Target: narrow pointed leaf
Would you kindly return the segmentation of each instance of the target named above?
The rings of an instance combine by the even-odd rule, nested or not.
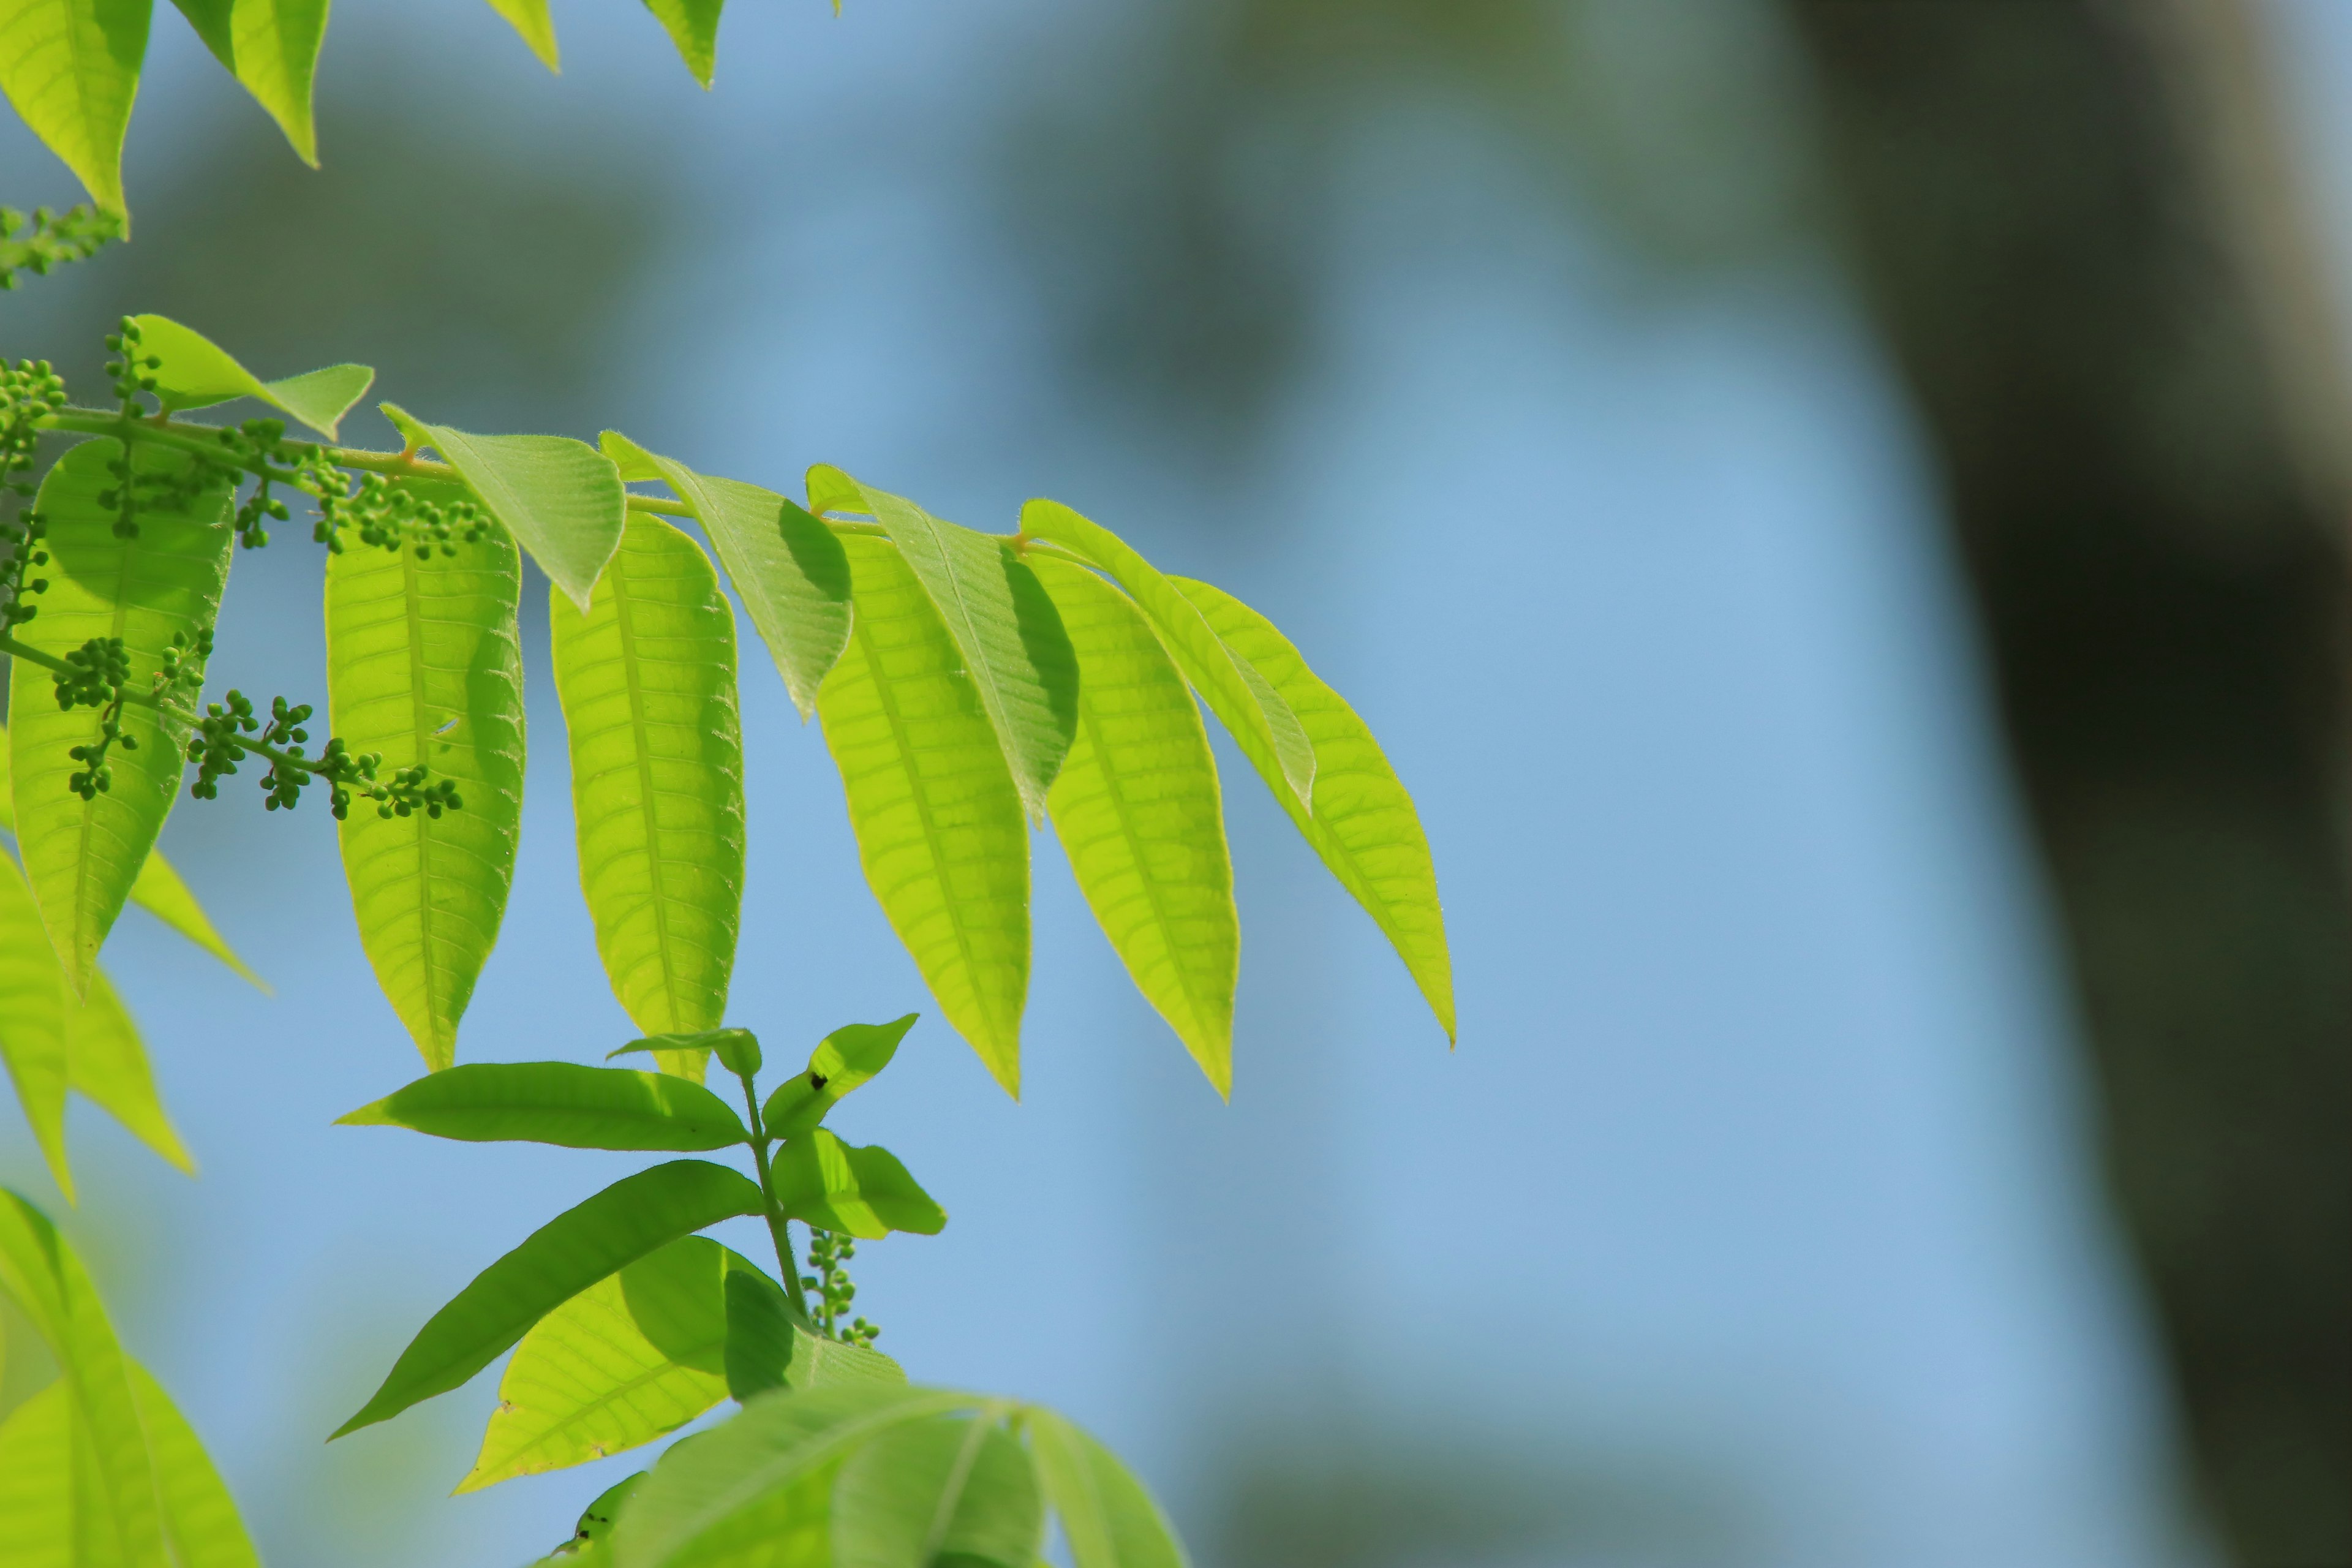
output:
[[[16,1407],[0,1426],[0,1560],[16,1568],[79,1568],[76,1537],[76,1437],[69,1386],[61,1379],[36,1394]]]
[[[462,806],[441,816],[380,816],[372,803],[356,799],[337,834],[362,942],[384,994],[409,1030],[429,1068],[453,1062],[459,1022],[497,936],[506,906],[520,830],[526,746],[521,665],[515,625],[520,567],[511,542],[494,531],[449,557],[357,545],[328,557],[326,599],[329,706],[332,729],[356,752],[380,752],[385,772],[423,763],[457,784]]]
[[[1021,525],[1024,535],[1056,542],[1110,574],[1130,595],[1150,623],[1187,680],[1196,689],[1262,773],[1279,779],[1302,808],[1311,804],[1318,757],[1306,729],[1273,684],[1215,636],[1194,606],[1148,561],[1111,532],[1057,502],[1036,499],[1024,505]]]
[[[151,22],[152,0],[0,0],[0,88],[31,130],[74,172],[101,210],[126,215],[120,169],[122,145],[137,88]]]
[[[856,590],[856,614],[848,647],[824,685],[819,704],[826,742],[841,775],[866,879],[944,1014],[1009,1093],[1019,1089],[1019,1027],[1030,966],[1028,845],[1020,796],[962,660],[929,599],[893,548],[877,539],[846,538]]]
[[[943,1229],[947,1215],[892,1154],[879,1146],[852,1146],[821,1127],[783,1145],[771,1159],[777,1197],[787,1217],[864,1239],[877,1239],[893,1230],[929,1235]]]
[[[51,939],[77,991],[86,987],[91,965],[148,857],[177,794],[191,721],[181,704],[125,704],[120,725],[132,750],[118,741],[107,759],[111,785],[88,802],[68,790],[69,776],[83,769],[69,752],[96,742],[102,725],[97,709],[58,710],[49,672],[18,658],[12,672],[8,728],[15,821],[20,856]],[[122,638],[135,682],[149,680],[176,634],[192,641],[215,618],[228,566],[227,490],[207,478],[181,508],[142,503],[133,538],[117,537],[115,510],[99,500],[116,482],[108,466],[120,458],[121,444],[101,438],[66,451],[42,482],[37,506],[48,521],[49,583],[35,619],[14,629],[16,638],[60,658],[95,637]],[[133,458],[139,472],[176,479],[190,477],[187,458],[167,449],[142,444]]]
[[[716,34],[724,0],[645,0],[648,10],[660,21],[686,65],[699,84],[707,89],[711,83],[715,61]]]
[[[541,1318],[521,1340],[499,1383],[499,1401],[473,1468],[457,1488],[461,1494],[509,1479],[585,1463],[646,1443],[697,1417],[729,1395],[724,1363],[730,1337],[724,1283],[736,1255],[709,1238],[689,1237],[668,1244],[592,1285]]]
[[[315,168],[318,163],[312,112],[312,79],[328,18],[328,0],[174,0],[211,51],[278,123],[299,155]]]
[[[1108,1449],[1071,1422],[1051,1411],[1032,1407],[1024,1417],[1032,1451],[1047,1500],[1059,1518],[1076,1568],[1187,1568],[1187,1558],[1166,1519],[1146,1489]]]
[[[836,470],[823,481],[812,478],[812,490],[854,485],[866,510],[879,522],[929,598],[964,661],[964,668],[998,736],[1024,800],[1033,816],[1043,816],[1046,795],[1071,742],[1076,721],[1078,667],[1053,602],[1006,540],[935,519],[910,500],[849,480]]]
[[[559,50],[547,0],[488,0],[488,5],[516,30],[543,64],[552,72],[560,69]]]
[[[583,616],[560,593],[551,595],[554,675],[568,731],[581,879],[608,981],[637,1027],[651,1036],[717,1029],[723,1018],[737,941],[744,862],[742,766],[735,690],[734,617],[708,558],[692,539],[656,518],[632,520]],[[665,1052],[664,1066],[698,1078],[702,1053]]]
[[[662,481],[688,507],[711,543],[804,720],[814,714],[823,680],[841,655],[849,635],[852,609],[850,569],[844,547],[826,526],[781,494],[735,480],[701,475],[669,458],[646,451],[616,432],[606,431],[600,441],[627,479]]]
[[[885,1025],[849,1024],[825,1037],[812,1056],[805,1069],[773,1090],[761,1110],[761,1125],[772,1137],[789,1138],[815,1128],[841,1098],[873,1079],[888,1064],[904,1037],[920,1016],[910,1014]]]
[[[0,1064],[4,1062],[22,1110],[55,1182],[69,1204],[76,1198],[65,1142],[65,1107],[71,1077],[70,1043],[66,1018],[68,991],[30,895],[14,862],[0,855]]]
[[[1374,920],[1394,946],[1451,1040],[1456,1032],[1450,962],[1432,856],[1413,805],[1366,724],[1339,695],[1317,677],[1287,639],[1258,613],[1210,584],[1171,579],[1223,640],[1272,683],[1307,729],[1318,759],[1311,816],[1268,776],[1268,785],[1328,868]]]
[[[69,1041],[68,1084],[109,1113],[157,1154],[191,1175],[196,1168],[163,1107],[144,1047],[135,1025],[101,968],[94,970],[89,997],[78,1005],[61,994]]]
[[[458,1387],[511,1346],[541,1317],[597,1281],[667,1244],[726,1218],[763,1211],[759,1187],[738,1172],[702,1161],[676,1161],[631,1175],[559,1216],[486,1269],[421,1329],[374,1394],[333,1436],[389,1418],[425,1398]]]
[[[260,380],[227,353],[192,329],[158,314],[134,317],[140,329],[142,352],[163,362],[152,371],[158,397],[167,412],[202,408],[240,397],[254,397],[283,411],[331,440],[336,439],[340,420],[373,383],[373,370],[356,364],[333,365],[270,383]],[[237,0],[240,11],[255,6],[257,0]],[[257,0],[265,7],[274,0]]]
[[[1000,1422],[1010,1405],[991,1405],[971,1417],[929,1419],[897,1426],[854,1451],[845,1459],[835,1490],[832,1516],[835,1568],[928,1568],[942,1557],[1024,1565],[1035,1562],[1042,1544],[1044,1512],[1035,1470],[1020,1443]]]
[[[149,1456],[176,1568],[257,1568],[259,1561],[231,1496],[203,1447],[199,1437],[146,1368],[125,1357],[133,1396],[146,1435]]]
[[[614,463],[593,447],[570,437],[533,435],[479,436],[421,422],[388,402],[380,407],[412,445],[432,447],[448,461],[484,506],[516,539],[557,587],[585,613],[596,579],[620,542],[626,514],[625,491]]]
[[[1238,969],[1239,932],[1216,770],[1194,699],[1149,624],[1130,599],[1090,571],[1069,563],[1040,559],[1034,568],[1061,610],[1084,670],[1076,741],[1048,800],[1053,819],[1079,888],[1140,992],[1167,1021],[1221,1095],[1230,1095],[1233,1012]]]
[[[795,1319],[781,1287],[764,1272],[748,1265],[730,1270],[725,1282],[729,1330],[726,1363],[729,1393],[740,1402],[782,1386],[803,1392],[843,1383],[906,1383],[905,1373],[893,1359],[866,1347],[827,1338]]]
[[[437,1071],[340,1119],[338,1124],[400,1126],[439,1137],[468,1142],[531,1141],[573,1148],[673,1152],[708,1151],[750,1142],[740,1118],[726,1103],[699,1084],[658,1073],[558,1062],[466,1064]]]

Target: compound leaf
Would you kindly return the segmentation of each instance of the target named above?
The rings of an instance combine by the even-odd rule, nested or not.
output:
[[[190,328],[160,315],[147,314],[132,318],[140,329],[140,351],[163,362],[149,373],[156,383],[155,394],[167,412],[201,408],[240,397],[258,398],[334,440],[341,419],[373,383],[372,368],[346,363],[270,382],[262,382],[229,354]],[[278,0],[236,0],[239,13],[268,8]]]
[[[1046,795],[1070,745],[1076,721],[1079,668],[1054,603],[1013,550],[1011,541],[935,519],[911,501],[856,482],[835,469],[810,479],[812,495],[854,491],[898,548],[901,559],[926,592],[954,644],[1002,745],[1023,799],[1033,816],[1043,816]]]
[[[598,1280],[662,1247],[729,1217],[762,1212],[761,1189],[738,1172],[702,1161],[675,1161],[628,1176],[550,1222],[488,1268],[426,1322],[363,1407],[331,1435],[336,1437],[394,1415],[424,1399],[458,1387],[520,1340],[540,1319]]]
[[[704,89],[710,88],[715,61],[716,35],[724,0],[645,0],[646,6],[662,24],[690,72]]]
[[[1067,562],[1040,559],[1034,568],[1060,608],[1084,669],[1076,741],[1049,797],[1051,815],[1080,889],[1139,989],[1170,1025],[1221,1095],[1230,1095],[1233,1017],[1240,941],[1217,773],[1194,699],[1150,626],[1130,599],[1090,571]]]
[[[1432,857],[1413,805],[1366,724],[1339,695],[1317,677],[1287,639],[1257,612],[1211,584],[1176,577],[1171,580],[1236,655],[1265,676],[1307,729],[1318,760],[1311,816],[1268,774],[1268,786],[1326,865],[1388,936],[1450,1039],[1456,1032],[1450,962]]]
[[[837,661],[849,637],[852,613],[851,575],[845,549],[830,530],[789,499],[764,489],[728,479],[700,475],[684,465],[638,447],[616,432],[605,431],[600,443],[628,480],[661,480],[688,507],[709,540],[804,720],[814,713],[824,678]]]
[[[877,538],[845,538],[856,585],[856,612],[847,649],[824,683],[819,704],[826,742],[840,772],[866,879],[944,1013],[1009,1093],[1019,1090],[1019,1028],[1029,970],[1029,858],[1021,797],[961,658],[924,591],[894,549]]]
[[[521,666],[516,625],[520,567],[512,542],[494,529],[449,555],[351,544],[327,558],[326,616],[330,721],[355,753],[380,752],[382,775],[421,763],[457,784],[462,805],[440,816],[381,816],[373,802],[355,797],[337,834],[362,942],[382,988],[431,1068],[446,1068],[455,1058],[457,1026],[504,917],[520,831],[526,742]]]
[[[1186,1568],[1187,1558],[1166,1520],[1146,1489],[1110,1451],[1074,1424],[1052,1411],[1032,1406],[1024,1415],[1032,1453],[1049,1503],[1058,1516],[1076,1568]]]
[[[567,726],[581,879],[604,968],[616,998],[647,1035],[688,1034],[717,1028],[722,1021],[737,941],[745,859],[742,770],[734,675],[734,618],[709,559],[692,539],[658,519],[632,519],[583,615],[559,593],[551,594],[554,676]],[[700,1077],[702,1051],[661,1053],[665,1067]]]
[[[1034,1563],[1042,1545],[1044,1512],[1035,1470],[1019,1441],[1001,1424],[1011,1405],[997,1403],[966,1417],[935,1417],[895,1426],[847,1455],[835,1485],[832,1513],[835,1568],[929,1568],[940,1557],[972,1557],[1000,1565]]]
[[[557,587],[585,613],[597,578],[618,546],[626,516],[625,491],[614,463],[595,448],[572,438],[536,435],[479,436],[421,422],[388,402],[379,406],[413,447],[430,446],[443,456],[488,511],[513,535]]]
[[[819,1128],[782,1146],[772,1158],[772,1179],[783,1214],[824,1229],[873,1240],[893,1230],[927,1235],[937,1234],[945,1226],[947,1215],[910,1176],[899,1160],[879,1146],[850,1146],[828,1130]]]
[[[18,658],[10,682],[8,734],[16,828],[20,856],[52,942],[77,991],[86,990],[92,963],[156,841],[178,790],[192,717],[184,702],[123,705],[121,736],[106,757],[110,784],[87,801],[68,788],[69,776],[85,769],[69,752],[97,742],[102,727],[98,709],[59,710],[49,671]],[[134,684],[144,685],[178,636],[192,643],[216,616],[228,565],[227,489],[213,476],[193,474],[186,456],[151,445],[139,445],[132,461],[138,475],[192,485],[175,505],[164,505],[142,484],[134,536],[118,537],[116,508],[100,499],[121,482],[109,470],[123,450],[118,441],[98,438],[70,448],[42,482],[37,506],[48,521],[49,582],[35,619],[14,629],[16,638],[59,658],[95,638],[121,638]]]
[[[560,70],[559,50],[547,0],[488,0],[491,8],[508,22],[551,72]]]
[[[806,1068],[774,1089],[761,1110],[761,1125],[771,1137],[788,1138],[815,1128],[837,1100],[877,1076],[890,1062],[901,1040],[920,1016],[912,1013],[885,1025],[847,1024],[824,1038],[811,1057]]]
[[[312,111],[312,80],[328,19],[329,0],[173,0],[212,52],[276,121],[299,155],[313,168],[318,164]]]
[[[666,1074],[557,1062],[464,1064],[433,1073],[338,1120],[340,1125],[392,1125],[462,1142],[531,1141],[573,1148],[673,1152],[713,1150],[750,1141],[738,1115],[722,1100],[701,1085]]]
[[[29,127],[76,174],[100,209],[127,217],[120,171],[123,141],[138,85],[152,16],[152,0],[0,0],[0,88]]]

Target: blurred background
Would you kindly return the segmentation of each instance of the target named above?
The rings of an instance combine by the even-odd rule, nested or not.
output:
[[[1047,493],[1264,608],[1370,721],[1422,807],[1446,894],[1463,1024],[1452,1054],[1391,954],[1226,752],[1244,943],[1234,1099],[1224,1107],[1129,985],[1043,837],[1024,1103],[1013,1105],[936,1021],[845,1114],[852,1137],[887,1140],[954,1214],[946,1234],[862,1247],[859,1304],[915,1376],[1055,1402],[1128,1453],[1168,1501],[1204,1568],[1563,1564],[1581,1568],[2341,1568],[2347,1548],[2352,943],[2346,827],[2345,313],[2352,294],[2352,7],[2320,0],[1874,5],[1758,0],[988,0],[952,6],[736,0],[707,96],[628,0],[558,5],[564,72],[551,78],[479,0],[344,0],[320,74],[322,172],[309,172],[167,9],[129,143],[135,242],[0,300],[0,352],[55,358],[89,395],[112,317],[152,309],[197,326],[268,376],[352,358],[420,416],[478,430],[625,431],[699,467],[790,490],[821,459],[992,530]],[[422,1319],[494,1256],[631,1163],[597,1154],[450,1145],[327,1123],[421,1070],[359,952],[325,816],[270,820],[243,791],[175,812],[164,844],[276,995],[261,997],[136,913],[109,950],[203,1177],[187,1183],[83,1106],[71,1124],[85,1197],[69,1220],[124,1329],[205,1435],[273,1563],[503,1565],[535,1555],[639,1455],[456,1500],[496,1377],[325,1448]],[[862,882],[822,739],[798,721],[744,625],[752,868],[732,1014],[787,1060],[830,1026],[927,1005]],[[525,592],[536,747],[517,891],[460,1046],[466,1058],[596,1058],[632,1032],[600,976],[577,885],[541,594]],[[298,527],[236,563],[215,684],[321,699],[318,552]],[[70,203],[70,179],[12,119],[0,126],[0,198]],[[4,1118],[0,1180],[60,1207],[27,1132]]]

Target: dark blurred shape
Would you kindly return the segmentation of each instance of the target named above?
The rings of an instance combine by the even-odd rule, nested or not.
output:
[[[2229,0],[2175,4],[1883,5],[1795,0],[1790,10],[1819,70],[1828,150],[1861,271],[1936,445],[1996,671],[2001,710],[2061,905],[2101,1078],[2110,1178],[2149,1279],[2184,1401],[2204,1497],[2241,1563],[2278,1568],[2352,1563],[2352,846],[2347,837],[2352,609],[2340,342],[2323,309],[2252,13]]]

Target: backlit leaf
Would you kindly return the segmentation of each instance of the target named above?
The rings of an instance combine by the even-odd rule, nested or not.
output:
[[[326,616],[329,703],[331,727],[357,752],[381,752],[384,773],[422,763],[457,785],[463,806],[440,816],[381,816],[372,803],[356,798],[337,836],[362,944],[387,999],[412,1034],[429,1068],[454,1061],[458,1024],[496,938],[506,905],[519,836],[524,772],[525,722],[516,617],[520,567],[511,542],[493,530],[450,557],[357,546],[327,558]]]
[[[820,702],[825,739],[840,773],[866,877],[950,1025],[959,1030],[1009,1093],[1019,1093],[1019,1025],[1030,967],[1028,844],[1020,795],[957,648],[920,586],[892,547],[878,539],[845,538],[856,584],[856,613],[849,646],[824,686]]]
[[[1003,1565],[1034,1563],[1042,1544],[1044,1513],[1035,1471],[1020,1442],[1000,1423],[1010,1405],[991,1405],[969,1418],[937,1417],[896,1426],[847,1455],[835,1485],[833,1506],[834,1568],[929,1568],[942,1555],[961,1555]]]
[[[723,1018],[737,939],[745,858],[742,769],[734,678],[734,617],[709,562],[695,541],[657,518],[633,518],[583,616],[559,593],[551,595],[554,677],[567,727],[581,877],[608,981],[636,1026],[650,1036],[716,1029]],[[663,1052],[664,1067],[699,1078],[702,1052]]]
[[[318,163],[312,115],[312,79],[328,18],[329,0],[174,0],[214,55],[245,87],[278,124],[299,156],[315,168]]]
[[[173,1549],[175,1568],[258,1568],[258,1558],[245,1530],[233,1500],[194,1432],[146,1368],[125,1357],[132,1392],[145,1432],[155,1484],[162,1504],[166,1534]]]
[[[152,1151],[184,1172],[194,1174],[195,1167],[162,1105],[142,1040],[102,968],[94,970],[89,997],[78,1004],[61,993],[68,1037],[68,1085],[103,1109]]]
[[[76,1549],[75,1428],[69,1386],[61,1379],[25,1400],[0,1425],[0,1560],[16,1568],[80,1568]]]
[[[772,1137],[791,1137],[816,1127],[838,1100],[878,1074],[892,1060],[898,1045],[920,1015],[910,1014],[885,1025],[851,1024],[835,1030],[822,1040],[803,1072],[777,1086],[760,1111],[762,1127]]]
[[[1070,563],[1040,559],[1034,568],[1060,608],[1085,671],[1076,741],[1049,798],[1053,820],[1081,891],[1139,989],[1172,1027],[1221,1095],[1230,1094],[1233,1016],[1240,942],[1217,774],[1194,698],[1134,602],[1091,572]]]
[[[541,1318],[585,1289],[648,1253],[728,1217],[763,1212],[760,1188],[738,1172],[700,1161],[676,1161],[626,1177],[544,1226],[480,1274],[422,1328],[366,1405],[331,1436],[338,1436],[396,1415],[425,1398],[458,1387],[520,1340]]]
[[[547,0],[488,0],[491,8],[505,18],[551,71],[560,70],[559,51]]]
[[[606,431],[600,442],[628,480],[661,480],[691,511],[711,543],[804,720],[814,712],[821,683],[840,657],[849,635],[852,609],[850,569],[843,545],[824,524],[782,495],[739,481],[700,475],[672,459],[646,451],[616,432]]]
[[[646,6],[661,22],[690,72],[706,90],[710,85],[714,68],[716,35],[724,0],[646,0]]]
[[[558,588],[585,613],[595,581],[619,543],[626,517],[625,492],[614,462],[593,447],[572,438],[540,435],[479,436],[421,422],[388,402],[379,406],[412,446],[430,446],[446,458],[492,516],[504,525]]]
[[[1024,1416],[1032,1452],[1048,1502],[1058,1516],[1076,1568],[1186,1568],[1187,1558],[1166,1520],[1146,1489],[1108,1449],[1074,1424],[1051,1411],[1031,1406]]]
[[[126,214],[120,173],[121,150],[143,59],[152,13],[152,0],[0,0],[0,88],[31,130],[76,174],[101,210]]]
[[[821,1127],[783,1145],[772,1155],[772,1178],[784,1215],[832,1231],[866,1239],[878,1238],[892,1230],[937,1235],[946,1223],[946,1215],[892,1154],[878,1146],[852,1146]]]
[[[750,1141],[740,1119],[725,1102],[698,1084],[659,1073],[559,1062],[464,1064],[436,1072],[340,1119],[338,1125],[396,1125],[443,1138],[476,1142],[524,1140],[577,1148],[677,1152],[712,1150]]]
[[[1274,771],[1300,805],[1310,804],[1317,761],[1313,745],[1297,715],[1266,679],[1215,636],[1197,610],[1157,569],[1114,534],[1058,502],[1034,499],[1022,509],[1021,526],[1024,535],[1056,542],[1105,571],[1127,591],[1160,635],[1171,658],[1262,772]]]
[[[141,351],[163,362],[149,373],[156,382],[156,395],[167,412],[202,408],[240,397],[254,397],[279,409],[333,441],[341,419],[373,383],[372,368],[346,363],[274,381],[261,381],[224,351],[194,331],[167,318],[151,314],[133,318],[141,329]],[[302,0],[235,0],[239,15],[285,6],[299,8]],[[226,0],[211,0],[225,8]],[[322,25],[325,5],[319,5]]]
[[[68,790],[68,776],[83,768],[68,752],[97,741],[102,725],[98,710],[58,710],[49,671],[18,658],[10,682],[8,734],[16,828],[21,858],[53,944],[77,990],[86,988],[91,965],[152,847],[177,793],[191,722],[183,706],[126,703],[121,720],[123,736],[106,758],[111,785],[89,802]],[[43,481],[37,504],[48,521],[49,589],[40,596],[37,617],[14,629],[16,638],[60,658],[93,638],[121,637],[138,683],[152,676],[175,635],[193,640],[214,622],[228,567],[227,489],[206,478],[182,509],[142,500],[133,538],[116,537],[116,510],[99,501],[117,482],[107,468],[121,453],[119,442],[99,438],[67,450]],[[142,443],[133,459],[140,472],[177,479],[188,476],[189,461],[183,454]]]
[[[1414,806],[1367,726],[1346,702],[1315,675],[1287,639],[1258,613],[1211,584],[1177,577],[1171,580],[1228,645],[1275,686],[1308,731],[1318,760],[1311,817],[1271,776],[1263,761],[1254,756],[1276,798],[1332,873],[1372,917],[1393,944],[1450,1039],[1455,1028],[1450,961],[1432,857]]]
[[[936,519],[909,500],[856,482],[835,471],[811,480],[812,492],[850,485],[897,546],[901,559],[924,589],[963,659],[964,667],[998,735],[1017,786],[1033,816],[1043,816],[1047,792],[1068,749],[1076,721],[1078,666],[1054,604],[1008,541]]]

